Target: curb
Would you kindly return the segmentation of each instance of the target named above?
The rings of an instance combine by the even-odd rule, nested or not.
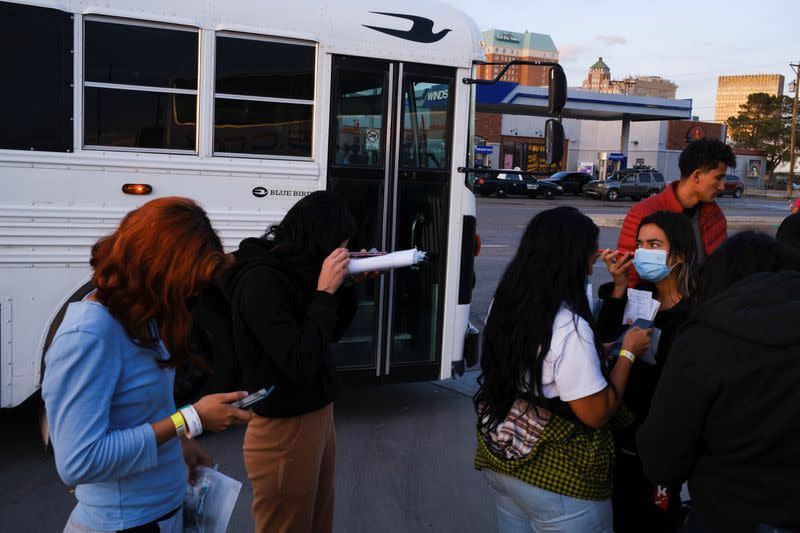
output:
[[[728,227],[733,228],[770,227],[781,223],[785,217],[767,216],[727,216]],[[588,216],[594,221],[596,225],[603,227],[614,227],[612,228],[622,227],[625,215],[613,215],[593,214]]]

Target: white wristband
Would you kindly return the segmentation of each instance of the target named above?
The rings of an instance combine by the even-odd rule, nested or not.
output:
[[[193,438],[202,434],[203,430],[200,418],[195,409],[191,404],[180,409],[180,411],[186,422],[188,427],[187,438]]]

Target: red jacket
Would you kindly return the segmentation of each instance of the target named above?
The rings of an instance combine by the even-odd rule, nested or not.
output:
[[[642,219],[655,212],[664,210],[679,213],[683,213],[683,208],[676,195],[677,181],[670,184],[663,192],[639,202],[630,209],[625,219],[619,236],[617,249],[623,252],[627,251],[634,252],[636,248],[636,241],[639,225]],[[725,215],[715,202],[706,203],[699,203],[700,230],[706,256],[714,252],[719,245],[727,239],[727,223]],[[635,270],[631,269],[629,279],[629,287],[634,287],[640,280]]]

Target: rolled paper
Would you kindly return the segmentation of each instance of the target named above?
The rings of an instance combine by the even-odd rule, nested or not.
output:
[[[351,259],[348,268],[348,274],[353,275],[368,272],[384,271],[399,268],[411,267],[424,261],[426,257],[426,253],[414,249],[405,250],[374,257]]]

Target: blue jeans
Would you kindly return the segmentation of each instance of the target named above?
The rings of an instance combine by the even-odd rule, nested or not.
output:
[[[612,507],[610,499],[601,501],[585,500],[562,495],[539,488],[512,477],[501,474],[488,469],[482,471],[495,497],[499,533],[612,533]]]

